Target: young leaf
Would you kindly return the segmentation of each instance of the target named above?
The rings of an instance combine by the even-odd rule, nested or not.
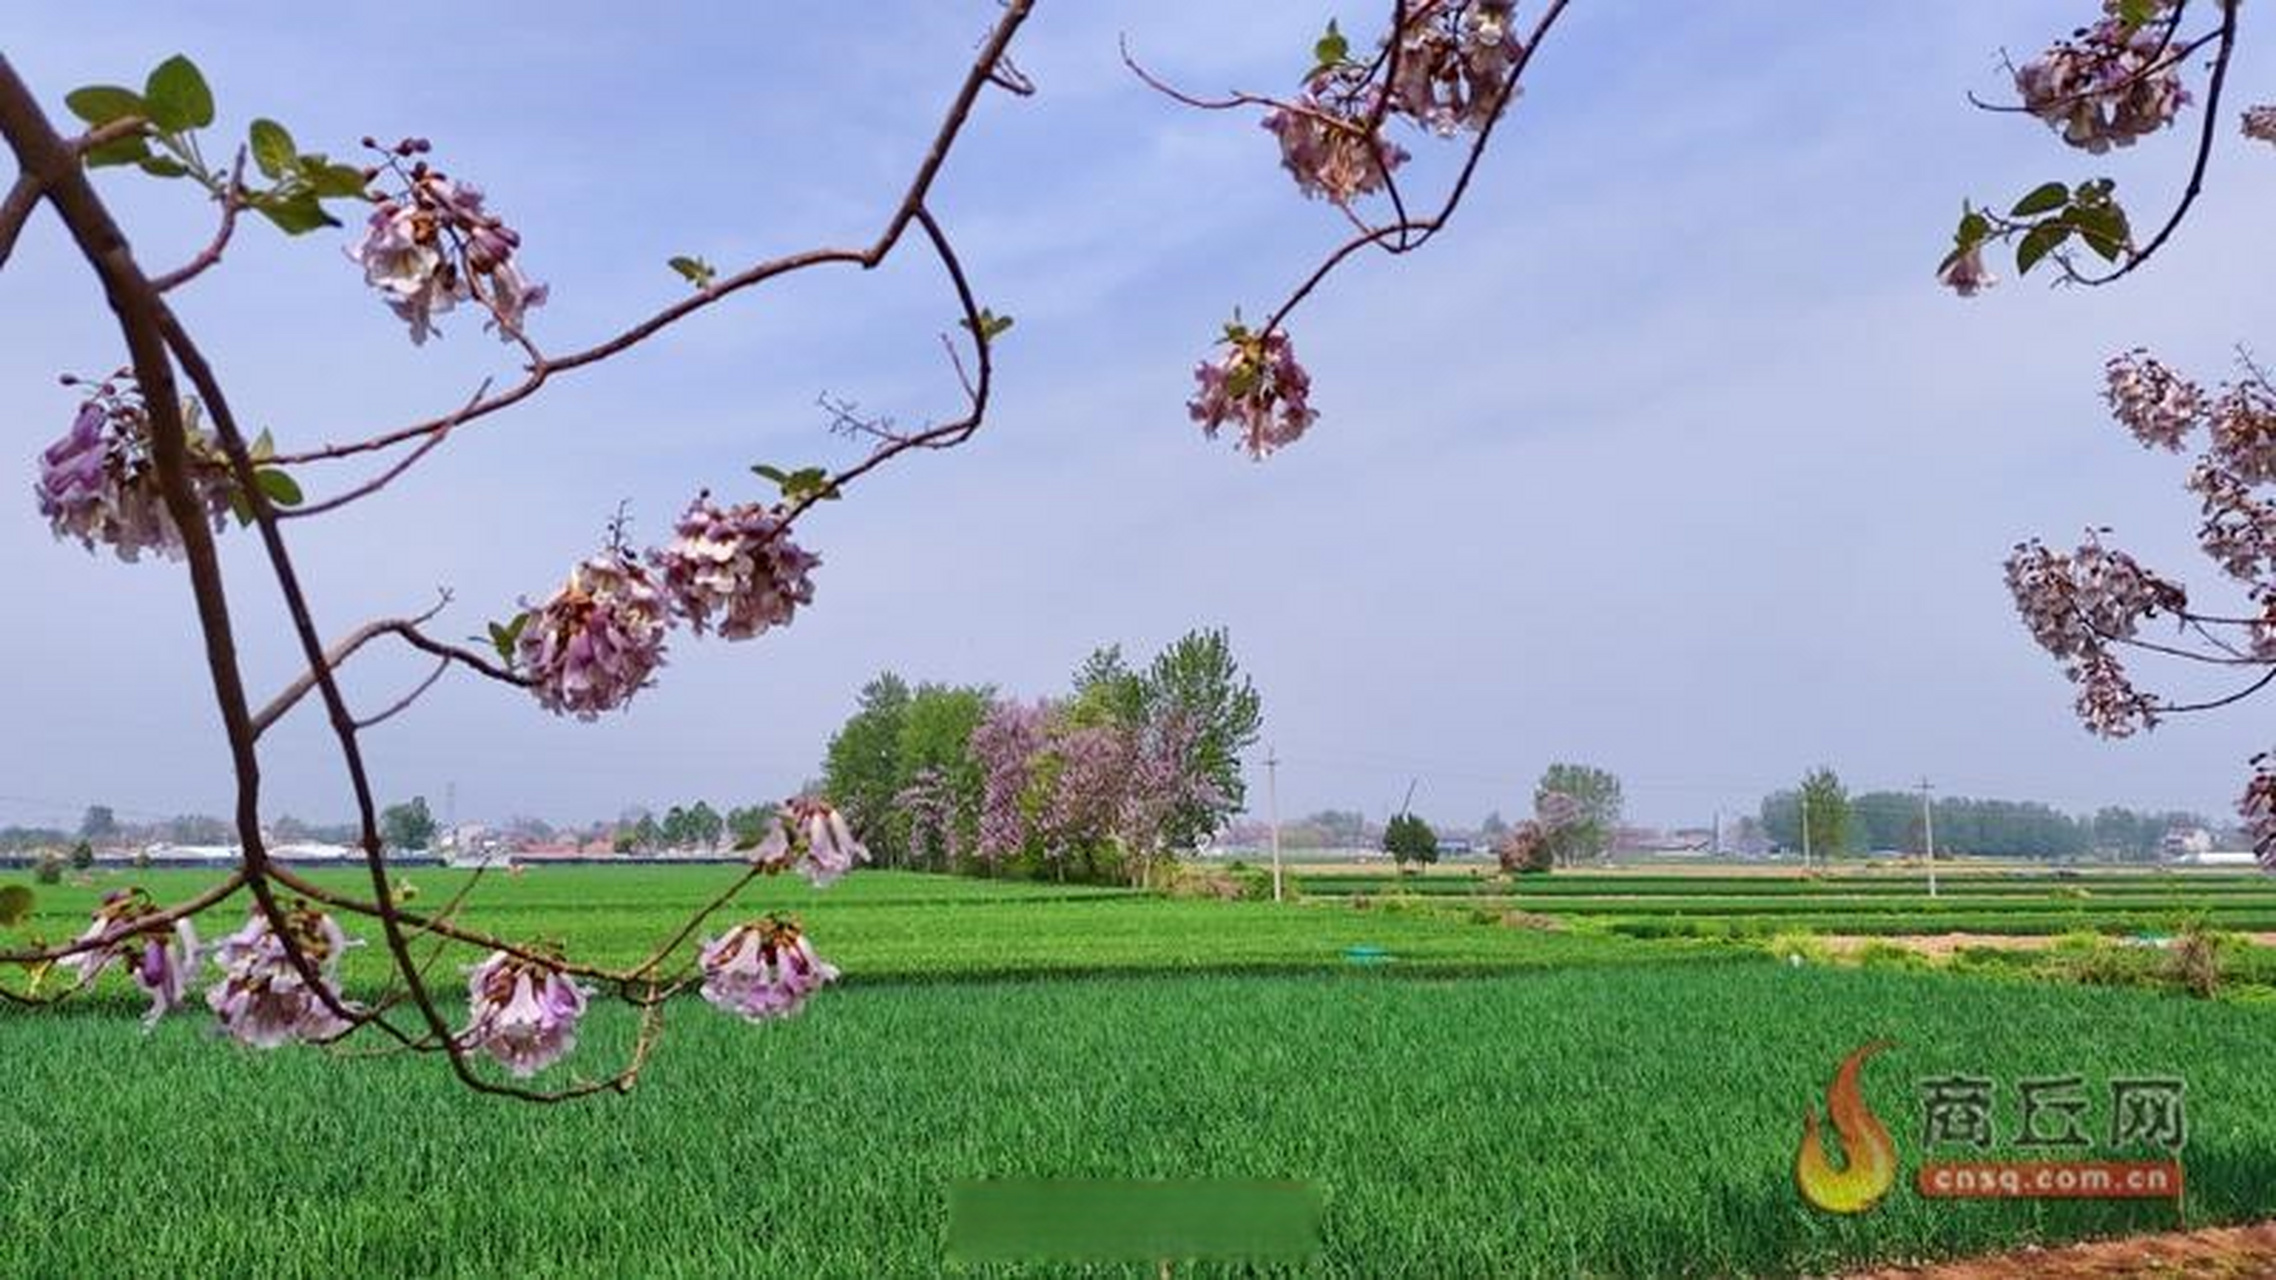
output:
[[[256,201],[254,207],[288,235],[299,235],[322,227],[339,225],[337,220],[323,210],[313,190],[304,188],[287,198],[277,198],[273,195]]]
[[[983,308],[979,313],[978,335],[984,340],[991,340],[1008,330],[1014,323],[1013,318],[1008,316],[998,316],[990,310]],[[973,327],[971,320],[959,322],[970,331]]]
[[[2016,203],[2010,212],[2013,217],[2026,217],[2046,213],[2061,207],[2069,201],[2070,195],[2067,187],[2062,182],[2048,182],[2036,188]]]
[[[16,927],[28,919],[34,905],[34,895],[31,889],[21,884],[0,886],[0,927]]]
[[[249,131],[249,142],[251,155],[259,171],[270,180],[278,179],[295,164],[296,149],[293,139],[284,126],[271,119],[261,118],[252,122]]]
[[[787,483],[790,478],[788,474],[779,468],[766,464],[756,464],[751,469],[756,475],[780,485]]]
[[[149,76],[144,95],[152,123],[161,130],[169,133],[204,127],[214,120],[214,102],[208,85],[196,66],[184,56],[177,55],[160,64]]]
[[[2035,225],[2023,237],[2018,247],[2016,256],[2018,274],[2025,274],[2048,253],[2066,241],[2071,233],[2071,227],[2062,223],[2050,220]]]
[[[312,167],[304,166],[302,172],[314,193],[321,198],[359,198],[364,196],[368,186],[363,169],[352,165],[321,163]]]
[[[1331,19],[1324,34],[1315,44],[1314,53],[1318,69],[1328,69],[1342,64],[1349,55],[1349,41],[1340,33],[1335,20]]]
[[[296,480],[285,471],[273,468],[257,471],[255,475],[257,483],[272,504],[281,507],[295,507],[301,505],[305,497]]]
[[[1955,243],[1964,248],[1979,244],[1990,235],[1990,223],[1982,214],[1972,211],[1965,212],[1958,224],[1955,235]]]
[[[241,489],[231,487],[228,491],[228,500],[231,512],[240,527],[248,526],[253,523],[254,515],[250,502]]]
[[[65,104],[72,113],[91,126],[99,126],[131,116],[148,116],[147,108],[140,95],[120,86],[94,85],[74,90],[65,97]]]
[[[709,288],[716,277],[716,270],[703,258],[681,255],[669,259],[668,264],[672,269],[699,289]]]
[[[265,428],[249,447],[249,455],[256,462],[265,461],[275,453],[272,433]]]
[[[2106,262],[2114,262],[2127,245],[2128,231],[2123,213],[2112,203],[2075,206],[2065,217],[2067,224],[2075,229],[2088,247]]]
[[[186,176],[190,171],[186,166],[170,157],[155,155],[148,155],[137,162],[139,166],[145,173],[162,178],[176,178]]]
[[[153,157],[146,140],[141,134],[133,134],[104,143],[83,153],[83,160],[89,169],[139,163]]]

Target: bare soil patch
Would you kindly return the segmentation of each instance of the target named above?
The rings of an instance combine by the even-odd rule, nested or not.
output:
[[[1850,1280],[1973,1280],[2025,1276],[2055,1280],[2116,1280],[2141,1277],[2199,1277],[2208,1280],[2229,1280],[2276,1275],[2276,1221],[2246,1226],[2211,1228],[2090,1242],[2054,1248],[2033,1248],[1925,1266],[1887,1268],[1853,1274]]]
[[[1822,935],[1819,940],[1837,955],[1851,956],[1873,942],[1904,947],[1926,956],[1944,958],[1964,948],[1980,947],[2004,950],[2045,950],[2059,941],[2056,935],[2011,935],[1954,932],[1934,935]]]

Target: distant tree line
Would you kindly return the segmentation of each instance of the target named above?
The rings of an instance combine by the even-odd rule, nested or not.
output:
[[[1938,851],[1997,857],[2062,859],[2096,855],[2131,861],[2155,861],[2163,838],[2174,829],[2216,829],[2205,816],[2185,811],[2141,812],[2117,806],[2103,807],[2090,816],[2073,816],[2040,802],[1938,796],[1929,806]],[[1802,818],[1806,807],[1810,825],[1810,850],[1816,856],[1835,857],[1877,850],[1920,851],[1925,845],[1920,792],[1883,790],[1850,795],[1830,769],[1813,770],[1800,787],[1775,791],[1760,802],[1760,822],[1771,843],[1792,850],[1803,849]]]

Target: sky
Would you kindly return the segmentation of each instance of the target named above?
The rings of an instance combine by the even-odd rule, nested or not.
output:
[[[932,201],[985,304],[1018,320],[999,348],[996,411],[967,447],[899,460],[800,526],[823,563],[795,624],[744,644],[678,639],[656,686],[597,724],[554,718],[518,690],[455,675],[367,739],[378,791],[470,817],[610,818],[627,806],[776,799],[816,774],[825,742],[875,672],[1050,694],[1097,644],[1144,657],[1193,627],[1223,626],[1262,696],[1282,815],[1399,804],[1451,827],[1524,811],[1545,764],[1580,759],[1616,772],[1633,821],[1702,826],[1825,763],[1857,790],[1933,782],[1941,793],[2226,812],[2265,736],[2257,703],[2112,744],[2076,725],[2068,685],[2016,622],[1999,567],[2015,541],[2105,525],[2148,562],[2216,593],[2178,458],[2143,453],[2100,405],[2102,361],[2140,344],[2211,380],[2258,334],[2268,280],[2237,253],[2276,194],[2276,159],[2225,129],[2205,195],[2179,239],[2136,277],[2099,292],[2013,281],[1962,302],[1932,280],[1963,197],[2008,201],[2043,180],[2111,174],[2143,223],[2178,192],[2189,157],[2179,132],[2104,158],[2068,150],[2033,119],[1973,111],[1963,93],[1999,94],[2003,47],[2021,59],[2098,8],[2072,3],[1820,5],[1583,0],[1549,37],[1452,226],[1421,254],[1351,263],[1290,320],[1321,417],[1306,438],[1259,465],[1187,420],[1192,371],[1233,309],[1268,314],[1344,232],[1335,210],[1299,194],[1253,115],[1191,111],[1150,92],[1120,65],[1116,41],[1193,90],[1291,90],[1327,12],[1310,4],[1044,0],[1014,50],[1039,92],[984,97]],[[524,267],[553,290],[530,330],[546,349],[579,348],[681,296],[668,257],[695,253],[724,269],[813,245],[866,243],[899,197],[995,8],[986,2],[821,6],[549,4],[544,21],[472,30],[461,7],[407,2],[349,25],[325,6],[160,7],[98,27],[67,7],[20,6],[0,22],[0,48],[56,114],[73,86],[126,81],[178,51],[205,68],[228,136],[263,114],[343,159],[363,136],[420,135],[521,230]],[[657,538],[696,489],[755,499],[749,465],[850,462],[815,403],[826,392],[911,425],[957,413],[956,377],[940,351],[954,299],[915,239],[878,271],[823,270],[744,294],[465,432],[377,498],[289,529],[325,633],[455,596],[435,631],[455,639],[551,591],[625,502],[636,538]],[[120,563],[53,539],[27,492],[0,531],[14,603],[0,632],[0,822],[70,825],[93,802],[132,818],[229,809],[229,767],[180,565]],[[176,303],[222,372],[240,416],[292,448],[359,436],[456,408],[487,378],[512,379],[514,354],[462,313],[419,349],[342,256],[346,229],[290,240],[255,224]],[[55,376],[123,361],[98,290],[43,212],[0,277],[0,405],[28,482],[76,407]],[[263,741],[267,809],[322,820],[352,813],[343,771],[312,706]],[[98,179],[148,268],[185,259],[213,229],[194,189],[112,170]],[[249,537],[225,550],[252,687],[288,681],[296,655]],[[425,674],[423,662],[375,647],[342,675],[362,707],[382,707]],[[2276,98],[2276,68],[2248,41],[2231,76],[2236,105]],[[1414,187],[1445,180],[1451,148],[1411,136]],[[370,474],[341,462],[302,475],[318,497]],[[1264,742],[1248,758],[1252,812],[1264,811]],[[2148,667],[2145,684],[2190,693],[2201,684]]]

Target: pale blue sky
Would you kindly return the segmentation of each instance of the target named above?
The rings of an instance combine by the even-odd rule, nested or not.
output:
[[[1454,227],[1424,254],[1339,275],[1293,323],[1322,417],[1311,436],[1262,467],[1200,437],[1184,416],[1192,366],[1232,307],[1268,310],[1340,232],[1331,209],[1298,196],[1253,117],[1192,113],[1148,93],[1117,65],[1116,35],[1195,88],[1286,89],[1327,12],[1316,5],[1045,1],[1018,49],[1039,95],[985,100],[934,201],[986,302],[1020,320],[1002,350],[999,413],[968,449],[906,461],[805,525],[819,594],[792,628],[747,645],[679,642],[659,686],[597,726],[552,719],[515,691],[455,679],[371,740],[383,794],[457,792],[462,815],[605,816],[623,804],[774,797],[808,776],[859,685],[875,670],[1049,692],[1097,642],[1145,653],[1194,625],[1225,625],[1264,696],[1285,811],[1392,804],[1415,776],[1419,811],[1454,824],[1522,808],[1547,761],[1579,757],[1620,772],[1637,818],[1701,824],[1826,761],[1859,788],[1933,777],[1946,792],[2225,810],[2263,736],[2261,707],[2109,745],[2075,726],[2066,684],[2013,620],[1998,565],[2015,539],[2107,522],[2148,558],[2203,583],[2179,461],[2141,454],[2096,400],[2104,356],[2140,342],[2211,376],[2264,313],[2268,281],[2236,249],[2264,227],[2276,157],[2228,139],[2193,228],[2138,280],[2095,294],[2010,282],[1966,305],[1930,278],[1963,194],[2011,197],[2046,177],[2112,173],[2143,216],[2181,180],[2182,138],[2103,160],[2065,151],[2034,121],[1971,112],[1961,92],[1999,90],[1998,48],[2027,52],[2089,14],[2092,3],[1697,4],[1583,0],[1549,44]],[[901,188],[993,6],[546,5],[543,20],[468,20],[465,7],[402,3],[382,11],[243,4],[203,18],[168,5],[95,28],[69,7],[23,7],[0,23],[0,46],[48,101],[187,51],[215,83],[225,130],[273,114],[311,148],[417,132],[523,230],[526,266],[554,289],[531,329],[550,348],[579,346],[677,294],[665,257],[698,252],[724,268],[793,248],[866,239]],[[936,336],[953,314],[929,262],[914,252],[873,275],[819,273],[733,302],[469,432],[385,496],[296,533],[326,630],[458,591],[443,632],[460,636],[551,587],[623,498],[653,535],[698,487],[734,487],[749,463],[845,460],[811,403],[824,390],[912,422],[954,407]],[[51,541],[26,494],[0,538],[23,607],[0,633],[9,732],[0,736],[0,821],[69,821],[91,800],[137,815],[227,807],[226,767],[178,569],[124,565]],[[357,434],[448,408],[511,362],[469,318],[415,350],[325,232],[290,244],[256,226],[182,302],[250,418],[293,446]],[[52,375],[120,359],[100,298],[43,216],[0,281],[0,394],[23,465],[72,414]],[[276,733],[266,769],[275,809],[331,818],[348,806],[318,718],[305,712]],[[146,264],[175,261],[211,229],[189,190],[115,174],[104,179]],[[246,540],[230,553],[257,687],[286,679],[291,658]],[[350,686],[376,705],[423,669],[394,654],[357,664]],[[2234,74],[2240,103],[2276,97],[2268,62],[2248,46]],[[319,494],[361,474],[345,466],[308,477]]]

